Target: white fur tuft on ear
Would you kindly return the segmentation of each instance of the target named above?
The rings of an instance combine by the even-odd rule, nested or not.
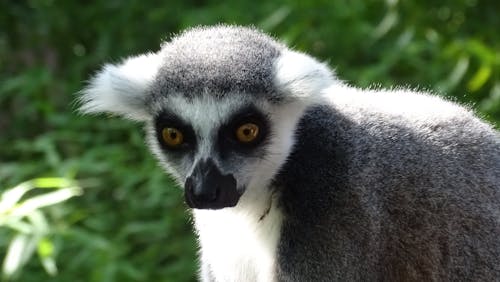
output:
[[[105,65],[102,70],[93,77],[87,87],[81,91],[81,96],[79,100],[81,104],[80,111],[84,113],[108,113],[117,114],[130,119],[142,121],[147,120],[150,116],[147,104],[147,92],[151,85],[161,65],[162,61],[159,54],[151,53],[125,59],[122,63],[116,65],[110,64]]]
[[[338,81],[331,70],[326,64],[322,63],[307,55],[296,51],[287,50],[276,60],[274,68],[275,74],[274,78],[276,86],[282,91],[288,93],[294,97],[300,98],[304,98],[319,94],[325,89]]]

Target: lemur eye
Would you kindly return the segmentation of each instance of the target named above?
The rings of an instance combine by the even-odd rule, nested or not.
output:
[[[167,127],[162,130],[162,137],[165,144],[171,147],[176,147],[182,144],[184,140],[184,137],[181,131],[175,128],[173,128]]]
[[[256,124],[252,123],[245,123],[237,128],[236,132],[236,136],[237,140],[243,143],[247,143],[251,142],[256,139],[259,134],[259,128]]]

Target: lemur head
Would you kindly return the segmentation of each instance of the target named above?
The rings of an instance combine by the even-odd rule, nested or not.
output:
[[[251,201],[267,190],[274,176],[285,161],[293,145],[294,128],[304,109],[320,97],[322,91],[336,81],[332,73],[327,66],[304,54],[291,50],[255,29],[222,25],[213,27],[191,29],[166,42],[158,52],[128,58],[118,64],[105,66],[90,82],[88,87],[81,92],[81,110],[86,113],[109,112],[145,123],[148,142],[153,153],[184,189],[186,202],[191,208],[208,209],[218,209],[235,206],[240,202]]]

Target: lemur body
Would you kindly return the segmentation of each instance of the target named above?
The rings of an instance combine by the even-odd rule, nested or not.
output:
[[[148,143],[157,158],[184,189],[186,202],[193,210],[195,226],[200,244],[201,280],[206,281],[352,281],[499,280],[500,276],[500,140],[499,133],[477,118],[467,109],[432,95],[408,90],[362,90],[347,85],[336,78],[327,66],[304,54],[293,51],[256,30],[242,27],[218,26],[188,30],[163,45],[159,52],[130,58],[118,65],[107,65],[91,82],[82,95],[82,110],[86,112],[110,112],[145,123]]]

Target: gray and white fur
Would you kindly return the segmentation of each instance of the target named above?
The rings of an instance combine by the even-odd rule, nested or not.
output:
[[[166,169],[185,189],[186,200],[192,211],[200,246],[200,280],[206,281],[500,281],[500,135],[491,126],[476,118],[470,110],[432,95],[404,89],[357,89],[338,80],[327,66],[305,54],[294,51],[255,29],[221,25],[189,29],[163,44],[159,52],[127,58],[122,63],[105,65],[81,94],[81,109],[87,113],[108,112],[145,123],[148,143],[152,151]],[[234,144],[231,125],[248,116],[261,126],[261,140],[250,148]],[[186,150],[170,150],[161,142],[161,129],[173,125],[180,125],[186,136]],[[199,198],[194,189],[204,189],[206,198]]]

